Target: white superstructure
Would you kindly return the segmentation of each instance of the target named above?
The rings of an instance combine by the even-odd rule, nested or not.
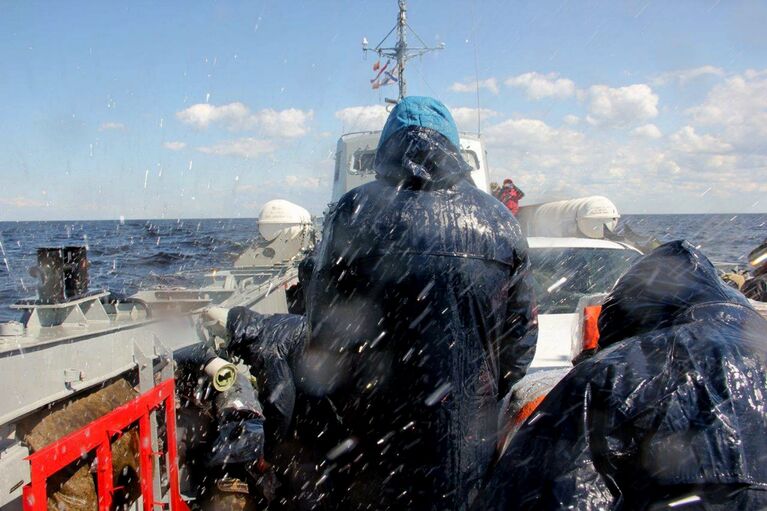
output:
[[[376,151],[381,131],[367,131],[344,134],[338,141],[337,145],[331,202],[335,203],[343,194],[356,187],[374,180],[375,176],[374,164]],[[484,145],[479,135],[470,133],[460,133],[461,154],[465,160],[473,169],[471,176],[477,187],[485,192],[489,192],[489,172]]]
[[[614,203],[605,197],[599,196],[584,197],[521,207],[517,216],[524,232],[529,236],[545,236],[560,237],[585,236],[589,238],[599,239],[604,238],[604,229],[614,230],[617,225],[620,215]]]
[[[265,240],[269,241],[273,240],[282,234],[292,237],[298,236],[306,229],[312,227],[312,221],[310,213],[304,208],[286,200],[276,199],[267,202],[262,208],[259,217],[258,227],[261,235]]]

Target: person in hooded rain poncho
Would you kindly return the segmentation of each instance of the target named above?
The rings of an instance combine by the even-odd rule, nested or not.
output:
[[[669,509],[762,509],[767,508],[767,374],[767,321],[748,305],[747,299],[720,280],[713,265],[687,242],[668,242],[640,260],[620,279],[606,301],[599,319],[599,350],[595,356],[577,365],[549,394],[515,436],[494,471],[478,509]]]
[[[307,340],[306,320],[302,315],[286,314],[263,315],[243,307],[235,307],[229,311],[226,325],[229,335],[229,340],[226,347],[228,353],[237,357],[249,365],[251,372],[257,377],[263,401],[268,444],[270,450],[287,437],[292,424],[296,398],[295,381],[293,370]]]
[[[526,242],[514,217],[500,202],[476,188],[470,177],[471,167],[461,158],[458,131],[448,109],[431,98],[406,97],[394,107],[380,137],[375,162],[376,180],[346,193],[328,214],[306,294],[309,342],[296,375],[302,392],[331,396],[341,426],[329,456],[345,508],[406,509],[463,509],[476,494],[495,451],[499,399],[524,375],[536,349],[537,325]]]

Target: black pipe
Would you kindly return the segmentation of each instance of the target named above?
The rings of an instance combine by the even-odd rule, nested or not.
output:
[[[89,285],[88,272],[87,247],[69,246],[61,248],[44,247],[38,248],[37,253],[38,265],[30,269],[30,275],[41,280],[38,289],[38,297],[40,302],[46,304],[60,303],[82,297],[87,294]]]
[[[70,246],[62,248],[63,260],[64,264],[63,268],[64,284],[64,290],[66,298],[70,300],[82,297],[87,294],[89,285],[87,251],[86,247]]]
[[[59,248],[38,248],[37,253],[37,266],[31,268],[29,272],[31,276],[39,279],[38,296],[40,302],[46,304],[60,303],[64,301],[63,260],[62,250]]]

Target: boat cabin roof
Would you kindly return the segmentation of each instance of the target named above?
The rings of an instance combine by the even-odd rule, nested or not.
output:
[[[338,140],[331,202],[335,202],[344,194],[350,190],[375,179],[374,160],[381,131],[364,131],[344,134]],[[469,133],[460,133],[462,157],[473,167],[472,177],[477,187],[484,191],[489,193],[489,173],[484,146],[482,140],[477,134]]]

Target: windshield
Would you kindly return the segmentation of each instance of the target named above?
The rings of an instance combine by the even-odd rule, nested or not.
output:
[[[540,314],[574,313],[580,298],[586,295],[609,292],[618,279],[640,255],[632,250],[603,249],[599,248],[530,248],[529,255],[536,286],[536,292]]]

